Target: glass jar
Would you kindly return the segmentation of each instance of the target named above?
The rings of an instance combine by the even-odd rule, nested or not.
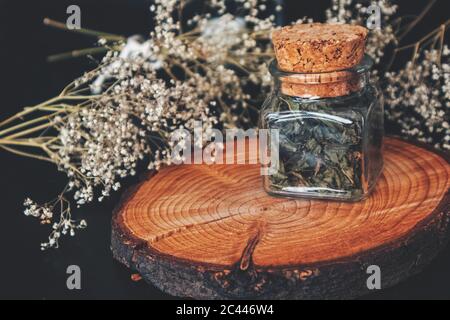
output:
[[[260,115],[260,128],[273,130],[277,130],[277,139],[268,140],[266,154],[270,155],[271,143],[277,143],[279,153],[275,164],[269,164],[274,170],[264,178],[264,188],[270,195],[356,201],[366,198],[374,187],[383,167],[382,149],[384,129],[383,95],[376,82],[370,80],[370,70],[373,63],[366,55],[357,66],[350,69],[323,73],[307,74],[283,72],[278,69],[276,59],[271,63],[270,70],[275,82],[274,89],[263,105]]]

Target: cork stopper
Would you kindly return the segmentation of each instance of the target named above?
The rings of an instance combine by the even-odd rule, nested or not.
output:
[[[288,72],[307,73],[336,71],[350,68],[358,64],[363,59],[365,48],[365,43],[367,36],[367,29],[360,26],[341,24],[327,24],[314,23],[310,24],[299,24],[282,28],[273,32],[272,39],[279,68],[284,71]]]
[[[360,75],[348,70],[358,65],[363,60],[367,35],[365,27],[341,24],[327,24],[313,23],[311,24],[299,24],[282,28],[273,32],[272,39],[279,70],[293,74],[281,78],[281,88],[283,93],[290,95],[304,97],[330,97],[343,96],[360,90],[362,85]]]

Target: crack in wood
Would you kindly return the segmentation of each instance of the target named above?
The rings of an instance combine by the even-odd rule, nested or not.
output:
[[[245,271],[247,270],[252,262],[252,257],[257,245],[262,237],[263,233],[265,230],[266,224],[265,220],[263,220],[256,223],[256,231],[249,239],[245,248],[244,249],[240,259],[239,266],[240,270]]]
[[[256,269],[253,262],[253,255],[258,244],[265,233],[267,223],[263,216],[260,216],[259,220],[249,228],[251,236],[249,237],[245,247],[242,252],[240,259],[236,262],[230,270],[225,270],[217,272],[212,276],[217,285],[217,289],[224,295],[232,297],[237,297],[251,293],[251,295],[256,296],[263,293],[267,284],[269,281],[266,275],[260,275]]]

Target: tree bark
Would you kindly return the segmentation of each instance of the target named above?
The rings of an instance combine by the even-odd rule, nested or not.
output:
[[[381,288],[389,287],[422,270],[446,244],[449,236],[450,204],[450,167],[447,156],[441,156],[422,147],[393,138],[385,138],[385,169],[373,193],[365,201],[354,203],[270,197],[263,191],[259,165],[186,165],[167,167],[128,191],[114,214],[112,226],[112,250],[115,258],[138,273],[146,280],[171,295],[201,299],[226,299],[247,298],[270,299],[312,299],[353,298],[370,292],[367,286],[367,266],[374,265],[381,267]]]

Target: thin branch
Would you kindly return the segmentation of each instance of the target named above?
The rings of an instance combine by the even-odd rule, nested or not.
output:
[[[18,124],[14,126],[4,130],[0,131],[0,136],[2,136],[8,133],[16,131],[19,129],[30,126],[30,125],[44,121],[46,121],[50,119],[52,117],[65,111],[60,109],[51,115],[48,115],[40,117],[24,122]]]
[[[20,139],[16,140],[8,139],[0,139],[0,146],[7,145],[25,146],[28,147],[34,147],[38,148],[41,147],[41,144],[37,143],[32,139]]]
[[[441,29],[440,33],[439,42],[438,59],[438,64],[441,65],[442,55],[442,51],[444,46],[445,34],[446,30],[446,26],[443,24],[440,29]]]
[[[55,97],[50,99],[35,106],[27,108],[24,108],[24,110],[8,118],[0,123],[0,127],[1,127],[14,121],[15,120],[20,119],[24,116],[40,108],[41,107],[46,106],[53,103],[58,101],[61,97]]]
[[[66,25],[66,24],[53,20],[49,18],[45,18],[43,21],[44,24],[48,26],[67,31],[95,37],[99,38],[103,38],[107,40],[120,41],[124,41],[125,37],[121,36],[93,30],[83,28],[79,29],[69,29]]]
[[[30,107],[26,107],[20,112],[3,121],[0,123],[0,127],[2,127],[16,120],[21,119],[26,115],[38,110],[43,107],[48,106],[56,102],[61,101],[68,101],[75,100],[73,101],[82,100],[88,100],[98,98],[99,98],[103,95],[85,95],[87,96],[79,95],[68,95],[64,96],[58,96],[50,99],[35,106]]]
[[[410,23],[406,29],[398,38],[399,41],[405,37],[424,17],[434,5],[436,2],[436,0],[431,0],[423,10],[419,16],[411,23]]]
[[[110,49],[106,47],[97,47],[93,48],[90,48],[75,50],[58,54],[52,55],[47,57],[47,61],[51,63],[73,58],[83,57],[89,55],[94,55],[101,54],[106,52]]]
[[[14,139],[23,137],[32,133],[40,131],[48,128],[54,125],[54,124],[51,120],[50,122],[37,126],[33,128],[16,133],[11,135],[4,138],[4,140],[12,140]]]
[[[431,41],[437,37],[440,38],[443,44],[444,36],[446,29],[450,24],[450,19],[449,19],[439,27],[433,30],[429,33],[420,39],[416,42],[403,46],[395,48],[388,64],[386,70],[389,70],[392,66],[395,59],[398,53],[398,52],[413,48],[414,48],[412,60],[414,62],[416,59],[421,47],[428,45]]]
[[[33,154],[26,152],[20,151],[13,148],[7,147],[3,145],[0,145],[0,149],[1,148],[11,153],[21,156],[31,158],[48,162],[55,163],[51,159],[46,157]]]

